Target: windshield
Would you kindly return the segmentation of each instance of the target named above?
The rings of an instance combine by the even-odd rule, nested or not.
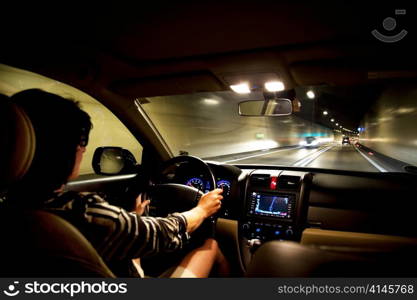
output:
[[[257,117],[240,116],[238,112],[238,103],[242,101],[264,99],[261,91],[242,95],[231,91],[155,97],[137,99],[175,155],[186,154],[197,156],[204,159],[239,165],[249,164],[260,165],[277,165],[372,172],[405,172],[412,169],[417,163],[417,90],[414,82],[337,87],[321,86],[296,88],[293,100],[293,114],[288,116],[270,117],[263,116]]]

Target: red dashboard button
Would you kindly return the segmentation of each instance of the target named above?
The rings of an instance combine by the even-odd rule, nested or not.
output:
[[[277,185],[277,180],[279,179],[275,176],[272,176],[270,179],[270,188],[271,190],[275,190]]]

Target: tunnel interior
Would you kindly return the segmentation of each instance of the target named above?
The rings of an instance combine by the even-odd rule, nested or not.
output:
[[[206,158],[250,163],[287,164],[308,163],[336,168],[344,162],[342,168],[349,168],[350,155],[363,164],[370,164],[373,171],[378,170],[369,161],[377,161],[383,170],[402,171],[405,165],[417,165],[417,138],[415,133],[417,100],[414,91],[417,75],[416,46],[411,37],[395,44],[383,44],[369,34],[385,17],[393,13],[389,7],[342,2],[323,5],[309,4],[303,5],[262,1],[256,6],[243,1],[240,5],[207,3],[156,5],[103,5],[99,11],[67,5],[68,14],[28,13],[8,13],[0,22],[5,31],[3,36],[4,44],[0,47],[1,63],[46,76],[52,80],[62,81],[90,95],[105,95],[116,94],[119,99],[112,104],[122,120],[128,114],[122,111],[137,99],[145,99],[143,106],[160,126],[160,130],[170,143],[174,154],[184,151]],[[254,80],[263,77],[269,73],[285,83],[286,90],[295,90],[302,107],[289,117],[255,119],[239,117],[235,108],[239,98],[219,96],[230,92],[230,86],[236,78]],[[309,135],[323,140],[318,149],[310,149],[302,144]],[[406,18],[398,19],[398,25],[409,29],[416,28],[411,13]],[[201,100],[214,98],[222,103],[219,112],[207,105],[201,105]],[[311,161],[306,155],[317,155],[330,142],[330,138],[338,147],[327,150]],[[350,136],[356,146],[340,148],[343,136]],[[335,158],[319,164],[330,152]],[[309,99],[306,93],[311,90],[315,93],[315,99]],[[259,82],[256,82],[253,92],[259,92]],[[286,155],[287,147],[295,147]],[[257,159],[247,160],[250,155]]]

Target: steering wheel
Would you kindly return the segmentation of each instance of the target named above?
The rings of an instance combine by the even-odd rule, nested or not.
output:
[[[151,187],[149,191],[149,195],[151,199],[151,206],[156,216],[165,216],[170,213],[187,211],[196,206],[203,193],[203,192],[195,188],[183,184],[171,183],[158,183],[162,181],[162,178],[169,168],[175,166],[185,163],[191,164],[197,167],[202,173],[204,177],[208,180],[210,185],[213,189],[216,187],[216,183],[214,175],[209,165],[199,158],[198,157],[182,155],[174,157],[164,162],[153,177],[153,178],[157,183]],[[206,237],[213,237],[215,232],[215,227],[217,219],[215,215],[206,219],[203,223],[191,236],[209,235]]]

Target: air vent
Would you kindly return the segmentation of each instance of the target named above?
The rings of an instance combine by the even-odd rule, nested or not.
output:
[[[251,176],[250,182],[252,186],[261,187],[269,187],[270,181],[270,175],[268,174],[255,174]]]
[[[293,176],[283,175],[279,177],[278,182],[278,189],[288,189],[293,190],[298,189],[300,185],[300,181],[301,177],[297,176]]]

